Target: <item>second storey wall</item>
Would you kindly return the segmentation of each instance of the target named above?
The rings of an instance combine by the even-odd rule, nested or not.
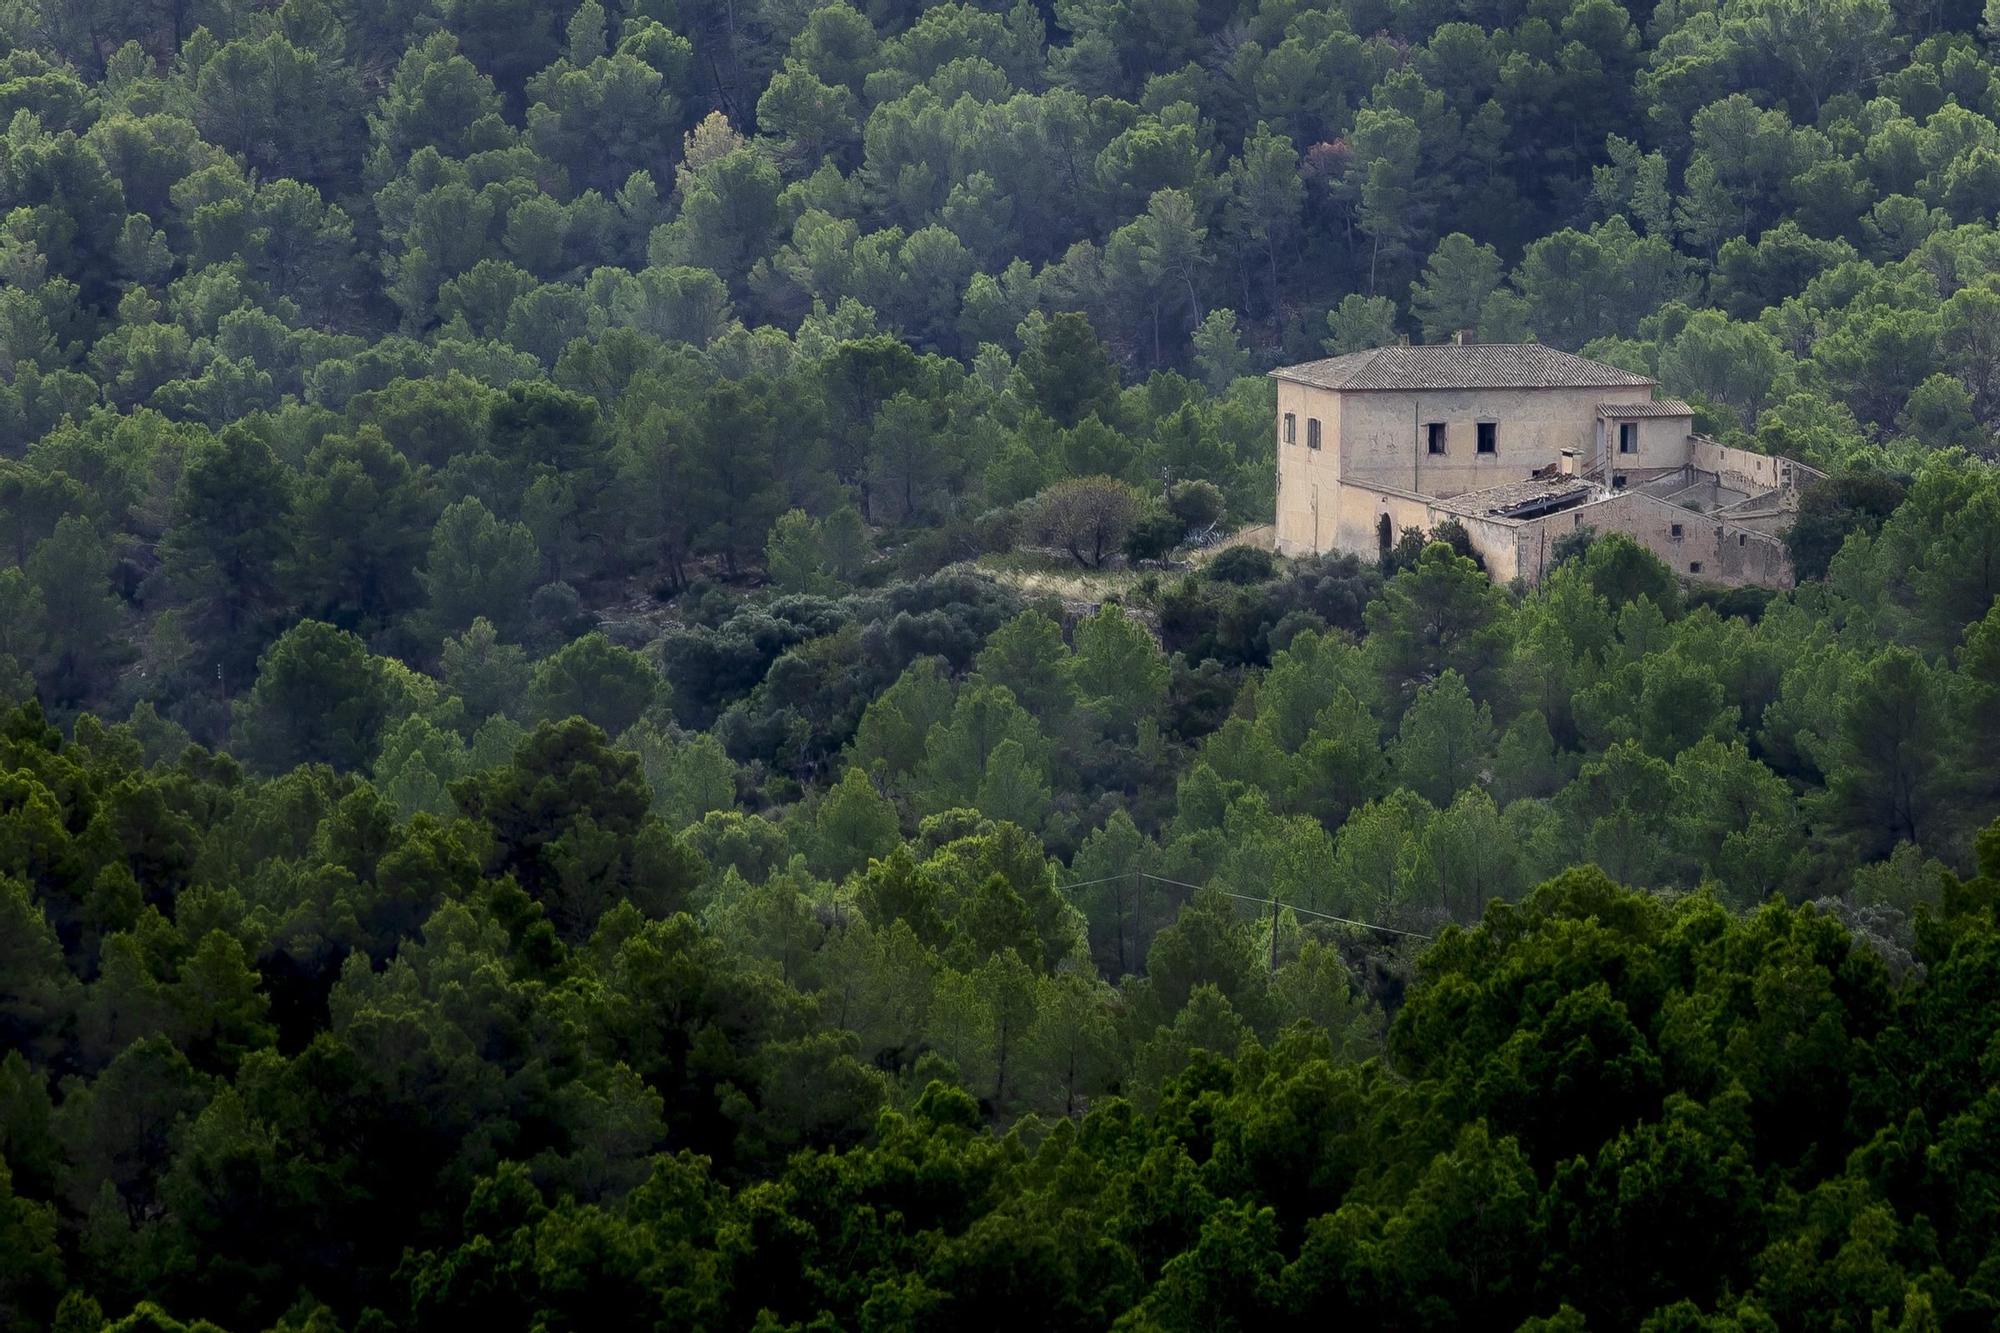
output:
[[[1648,402],[1652,390],[1641,386],[1624,388],[1451,390],[1350,392],[1340,395],[1340,447],[1348,477],[1442,497],[1521,480],[1557,460],[1564,449],[1577,451],[1580,466],[1587,466],[1597,447],[1597,405],[1603,402]],[[1496,451],[1488,456],[1477,453],[1477,425],[1484,420],[1496,423]],[[1441,456],[1428,453],[1425,425],[1431,421],[1445,424],[1445,452]]]
[[[1625,453],[1620,450],[1619,429],[1624,422],[1608,414],[1604,424],[1607,434],[1605,445],[1611,471],[1630,470],[1646,471],[1684,467],[1690,461],[1692,416],[1654,417],[1627,419],[1637,428],[1634,452]]]

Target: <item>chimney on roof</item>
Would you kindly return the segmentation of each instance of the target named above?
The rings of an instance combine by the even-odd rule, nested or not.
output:
[[[1398,334],[1398,345],[1407,347],[1410,342],[1409,335],[1405,333]]]
[[[1460,329],[1455,332],[1453,338],[1454,345],[1465,346],[1472,342],[1474,331],[1469,329]]]

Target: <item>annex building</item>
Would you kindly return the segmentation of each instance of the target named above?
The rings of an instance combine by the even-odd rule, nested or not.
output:
[[[1726,447],[1694,432],[1690,405],[1656,397],[1652,378],[1538,344],[1453,344],[1377,348],[1278,369],[1276,546],[1287,555],[1340,551],[1374,559],[1413,525],[1430,531],[1449,519],[1462,523],[1493,579],[1538,581],[1550,566],[1555,542],[1582,527],[1627,533],[1684,577],[1725,585],[1791,586],[1792,573],[1781,535],[1793,518],[1802,484],[1823,474],[1793,460]]]

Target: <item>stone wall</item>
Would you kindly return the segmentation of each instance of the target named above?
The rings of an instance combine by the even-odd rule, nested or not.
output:
[[[1523,577],[1537,581],[1546,571],[1549,552],[1557,538],[1586,525],[1601,533],[1624,532],[1663,561],[1674,574],[1701,582],[1730,586],[1749,585],[1791,587],[1794,577],[1783,541],[1776,535],[1733,524],[1712,515],[1698,514],[1642,493],[1627,491],[1575,509],[1523,524],[1517,542],[1517,561]]]
[[[1782,457],[1727,447],[1704,437],[1695,437],[1691,443],[1690,460],[1695,467],[1718,474],[1724,486],[1740,491],[1753,492],[1793,488],[1808,480],[1824,475],[1814,469]]]
[[[1387,516],[1389,544],[1393,546],[1410,527],[1429,529],[1435,526],[1432,508],[1426,497],[1386,488],[1380,489],[1345,483],[1340,489],[1333,549],[1370,559],[1376,558],[1381,552],[1383,518]]]
[[[1431,531],[1452,518],[1462,523],[1495,582],[1539,581],[1551,566],[1557,541],[1582,528],[1625,533],[1658,557],[1678,576],[1725,586],[1791,587],[1793,577],[1786,548],[1778,535],[1695,512],[1639,492],[1622,492],[1541,518],[1521,520],[1455,514],[1437,506],[1430,498],[1395,489],[1340,483],[1321,489],[1318,546],[1278,536],[1279,552],[1297,556],[1330,549],[1372,560],[1381,552],[1381,520],[1387,516],[1392,545],[1413,525]]]

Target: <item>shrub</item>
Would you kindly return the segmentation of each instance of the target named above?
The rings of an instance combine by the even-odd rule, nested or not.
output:
[[[1177,546],[1185,534],[1187,525],[1171,513],[1153,512],[1141,519],[1126,536],[1123,549],[1127,559],[1134,562],[1163,559]]]
[[[1240,545],[1227,548],[1216,556],[1207,566],[1207,575],[1210,580],[1244,586],[1268,581],[1275,574],[1276,562],[1274,551],[1260,546]]]
[[[1206,480],[1191,480],[1174,484],[1169,490],[1167,502],[1168,509],[1188,530],[1205,528],[1219,521],[1225,510],[1225,500],[1219,488]]]

